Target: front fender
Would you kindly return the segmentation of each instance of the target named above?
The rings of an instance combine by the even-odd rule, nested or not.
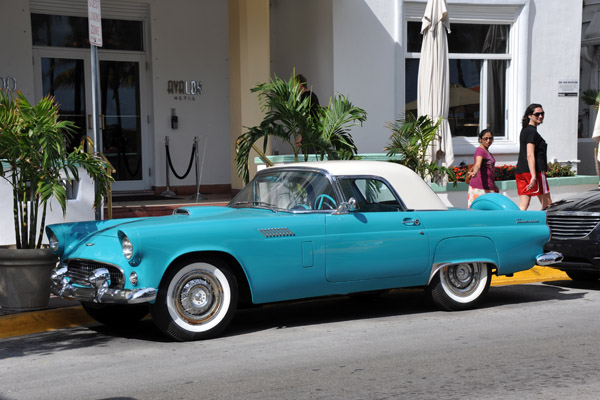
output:
[[[491,264],[498,266],[498,255],[497,250],[493,242],[488,237],[474,236],[463,236],[445,239],[439,242],[435,249],[433,257],[433,263],[430,276],[430,280],[441,267],[450,264],[481,262]]]

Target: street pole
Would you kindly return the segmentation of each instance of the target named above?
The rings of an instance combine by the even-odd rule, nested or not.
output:
[[[91,64],[92,86],[92,137],[94,145],[93,154],[98,155],[101,148],[101,142],[102,138],[99,126],[100,104],[99,99],[99,68],[98,61],[97,46],[90,44],[91,52]],[[97,220],[103,220],[103,204],[96,208],[95,216]],[[94,186],[96,194],[98,189],[98,184],[95,180]]]
[[[91,55],[92,94],[92,137],[94,145],[93,154],[97,156],[102,148],[102,140],[98,120],[100,115],[99,88],[99,65],[97,48],[103,46],[102,37],[101,14],[101,4],[100,0],[88,0],[88,26]],[[97,221],[103,219],[103,203],[96,210],[95,215]],[[98,189],[98,185],[95,180],[95,188],[94,199]]]

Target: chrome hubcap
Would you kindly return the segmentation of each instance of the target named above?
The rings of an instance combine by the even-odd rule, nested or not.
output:
[[[461,293],[469,292],[471,290],[476,286],[479,280],[480,276],[479,268],[477,268],[477,264],[458,264],[458,265],[447,266],[445,275],[452,288]]]
[[[192,271],[184,276],[179,281],[175,289],[175,302],[179,315],[189,323],[194,324],[203,324],[210,320],[218,312],[222,305],[223,301],[223,290],[217,278],[208,271]]]

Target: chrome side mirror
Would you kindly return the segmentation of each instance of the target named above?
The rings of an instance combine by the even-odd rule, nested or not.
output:
[[[351,197],[348,201],[349,202],[343,202],[341,203],[333,214],[338,215],[347,214],[356,210],[356,202],[355,198]]]

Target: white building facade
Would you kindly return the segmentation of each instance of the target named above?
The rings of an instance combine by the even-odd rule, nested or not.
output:
[[[100,86],[101,137],[95,139],[117,170],[115,191],[163,190],[167,184],[165,139],[168,135],[172,166],[181,175],[187,170],[195,137],[201,162],[201,186],[204,193],[229,193],[242,187],[234,166],[235,140],[247,127],[260,123],[261,114],[256,97],[248,89],[274,75],[288,79],[294,70],[305,75],[324,106],[334,93],[341,93],[367,112],[367,123],[351,131],[360,153],[382,153],[392,132],[385,125],[403,115],[416,99],[416,71],[420,55],[420,21],[427,1],[423,0],[101,0],[104,45],[98,49]],[[580,62],[583,0],[447,0],[452,32],[449,36],[451,72],[451,110],[449,118],[453,132],[455,165],[472,162],[477,131],[489,126],[497,137],[491,149],[499,165],[516,163],[521,116],[529,102],[541,103],[546,111],[545,123],[538,129],[548,143],[548,160],[578,165]],[[13,0],[0,2],[0,53],[0,84],[4,90],[21,90],[32,102],[49,93],[58,97],[64,117],[76,121],[82,135],[94,136],[91,129],[92,103],[90,50],[87,41],[87,0]],[[171,175],[171,188],[195,188],[194,170],[182,180]],[[271,154],[288,154],[290,150],[275,142],[270,150]]]
[[[491,128],[496,136],[492,151],[499,163],[515,163],[519,148],[518,140],[523,112],[529,103],[541,103],[546,111],[546,120],[539,130],[548,143],[548,161],[570,162],[577,166],[577,147],[579,72],[582,2],[578,0],[447,0],[452,31],[449,35],[451,86],[451,106],[449,118],[453,133],[455,164],[471,162],[477,143],[476,134],[480,129]],[[391,135],[385,124],[401,116],[407,109],[416,111],[416,83],[420,46],[420,22],[427,1],[373,0],[358,1],[336,0],[329,1],[313,0],[299,2],[287,0],[273,0],[271,8],[271,36],[273,72],[280,76],[288,77],[293,67],[305,74],[316,93],[325,98],[335,92],[343,93],[368,113],[367,122],[352,135],[363,153],[381,152]]]

